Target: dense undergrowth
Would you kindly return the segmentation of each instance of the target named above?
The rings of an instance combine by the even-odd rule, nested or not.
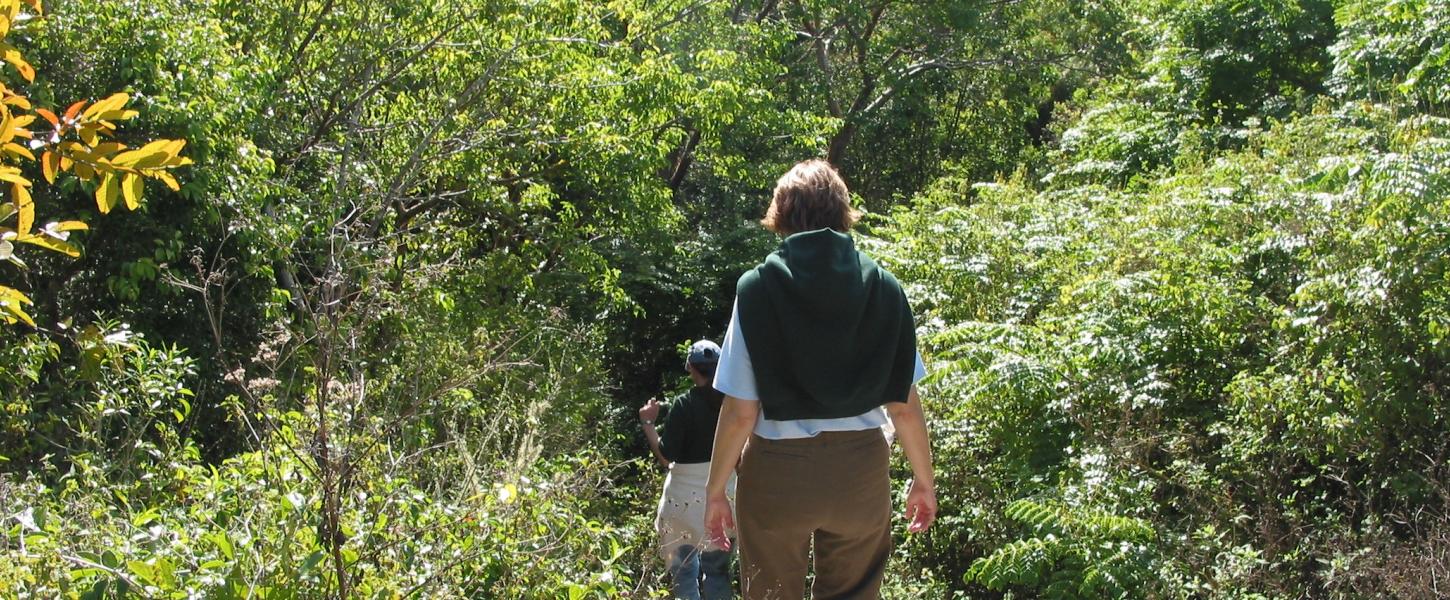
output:
[[[1447,573],[1447,374],[1450,291],[1450,123],[1443,110],[1444,8],[1393,2],[1387,13],[1371,13],[1366,2],[1342,6],[1331,81],[1344,93],[1311,99],[1287,117],[1234,128],[1150,107],[1164,95],[1098,96],[1063,134],[1062,152],[1050,167],[985,183],[945,178],[880,230],[885,253],[924,314],[923,332],[937,368],[930,387],[949,512],[913,564],[966,576],[989,589],[1054,597],[1436,597],[1436,580]],[[1165,43],[1147,64],[1182,50]],[[1368,75],[1367,61],[1400,70]],[[1142,89],[1141,78],[1132,75],[1119,90]]]

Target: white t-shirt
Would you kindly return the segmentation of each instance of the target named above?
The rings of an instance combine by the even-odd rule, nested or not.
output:
[[[725,394],[746,401],[760,401],[751,360],[739,324],[737,299],[727,333],[721,346],[721,353],[716,371],[713,387]],[[755,434],[768,439],[790,439],[812,437],[824,431],[856,431],[881,427],[890,423],[884,407],[878,407],[856,416],[827,419],[766,420],[763,411],[759,412],[754,430]],[[926,373],[921,355],[917,351],[912,384],[920,381]]]

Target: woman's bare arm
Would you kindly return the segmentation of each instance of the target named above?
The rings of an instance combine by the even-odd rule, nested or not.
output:
[[[735,528],[730,502],[727,496],[727,485],[739,461],[744,447],[754,428],[758,416],[759,402],[743,400],[726,395],[723,402],[714,441],[707,485],[705,524],[708,540],[723,548],[729,549],[729,541],[727,532]]]
[[[906,501],[906,517],[908,521],[908,531],[913,533],[926,530],[934,521],[937,511],[937,507],[929,435],[917,390],[914,384],[910,389],[907,403],[887,403],[886,408],[896,430],[896,435],[906,455],[913,472],[913,477]]]

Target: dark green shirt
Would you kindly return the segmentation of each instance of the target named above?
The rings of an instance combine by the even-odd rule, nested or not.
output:
[[[710,462],[715,432],[723,398],[723,394],[707,386],[693,388],[672,401],[662,424],[661,437],[661,452],[668,461],[685,464]]]
[[[765,420],[823,419],[852,417],[889,402],[905,402],[913,379],[916,347],[913,316],[898,280],[855,247],[851,236],[828,229],[792,234],[762,264],[742,275],[737,285],[739,326],[751,360]]]

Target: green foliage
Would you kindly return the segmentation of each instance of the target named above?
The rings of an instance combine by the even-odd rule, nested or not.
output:
[[[920,562],[927,567],[954,565],[978,584],[1046,592],[1054,573],[1080,586],[1092,561],[1060,569],[1064,549],[1093,538],[1062,534],[1062,515],[1131,515],[1158,533],[1124,577],[1153,586],[1097,590],[1092,594],[1224,597],[1429,593],[1393,576],[1391,549],[1433,544],[1445,515],[1444,475],[1432,458],[1445,443],[1443,321],[1447,121],[1406,107],[1327,99],[1282,123],[1237,133],[1236,150],[1225,151],[1088,110],[1071,129],[1087,150],[1061,153],[1045,190],[1020,177],[975,186],[945,178],[917,199],[917,211],[895,213],[880,250],[923,310],[927,345],[939,360],[924,396],[942,425],[937,429],[948,529],[930,534],[927,554],[954,558]],[[1116,166],[1089,176],[1104,157],[1132,156],[1119,150],[1094,156],[1139,132],[1166,141],[1148,168]],[[1053,512],[1007,504],[1013,497],[1062,497]],[[999,515],[1030,522],[1034,535],[1013,541]],[[1135,113],[1146,119],[1174,119],[1168,111]]]
[[[1131,66],[1099,85],[1080,90],[1055,125],[1061,132],[1054,160],[1034,167],[1044,172],[1046,181],[1063,188],[1095,183],[1117,186],[1143,181],[1184,161],[1198,160],[1213,149],[1241,147],[1247,134],[1268,120],[1285,118],[1308,107],[1316,95],[1324,93],[1332,65],[1326,50],[1337,34],[1329,3],[1321,0],[1258,2],[1146,2],[1138,11],[1136,24],[1123,33]]]
[[[38,335],[17,336],[14,345],[6,345],[22,370],[7,380],[3,389],[11,399],[5,410],[6,427],[11,433],[0,446],[0,457],[47,472],[75,469],[98,477],[130,480],[164,468],[178,457],[196,451],[182,440],[193,396],[187,385],[195,373],[194,362],[176,347],[155,347],[123,325],[105,321],[88,326],[67,340],[63,355],[61,346]]]
[[[1172,8],[1167,16],[1174,37],[1181,45],[1183,62],[1174,68],[1187,73],[1194,85],[1187,90],[1191,102],[1206,118],[1219,119],[1228,124],[1238,124],[1248,117],[1283,117],[1303,95],[1323,92],[1330,61],[1325,49],[1333,40],[1336,33],[1332,17],[1332,3],[1326,0],[1271,0],[1256,2],[1217,1],[1186,2]]]
[[[161,597],[200,595],[219,598],[242,598],[258,594],[294,598],[319,597],[336,586],[314,518],[319,494],[301,465],[261,453],[248,453],[209,468],[191,461],[175,465],[168,485],[177,502],[149,507],[136,503],[102,478],[74,476],[47,487],[37,481],[6,481],[4,493],[27,507],[7,520],[0,545],[6,554],[0,572],[18,598],[73,596],[83,598],[138,596]],[[342,552],[360,595],[388,597],[406,595],[542,598],[567,597],[611,598],[634,584],[623,562],[632,539],[611,527],[587,517],[598,497],[608,465],[594,456],[541,464],[517,479],[496,479],[464,496],[442,501],[399,479],[372,479],[367,507],[348,514],[344,529],[349,538]]]
[[[1335,12],[1335,21],[1344,32],[1330,49],[1335,57],[1333,83],[1338,93],[1353,97],[1379,100],[1400,99],[1422,109],[1444,114],[1445,104],[1450,98],[1450,33],[1450,10],[1443,3],[1411,0],[1384,2],[1351,1],[1341,3]]]
[[[1034,535],[1005,545],[974,563],[964,576],[997,590],[1019,587],[1037,591],[1043,598],[1132,598],[1145,596],[1152,579],[1156,553],[1152,547],[1154,531],[1146,521],[1096,511],[1071,508],[1056,504],[1019,500],[1005,508],[1005,516],[1026,526]]]

